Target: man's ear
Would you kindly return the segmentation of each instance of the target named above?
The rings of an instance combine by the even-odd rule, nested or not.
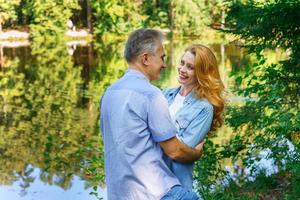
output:
[[[149,64],[149,54],[147,53],[143,53],[141,56],[141,61],[143,65],[148,66]]]

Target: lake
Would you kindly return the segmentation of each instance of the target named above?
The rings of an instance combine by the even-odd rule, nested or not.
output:
[[[96,191],[100,197],[105,197],[105,185],[103,181],[98,188],[92,188],[104,179],[103,158],[103,147],[99,131],[99,100],[105,89],[123,74],[126,69],[126,64],[123,59],[124,40],[102,41],[88,43],[84,41],[63,41],[58,39],[48,40],[33,39],[29,44],[16,46],[0,43],[0,50],[0,156],[0,200],[37,200],[64,199],[81,200],[98,199],[89,193]],[[218,59],[221,76],[226,86],[228,102],[241,103],[243,98],[233,95],[232,91],[236,86],[234,80],[230,75],[231,71],[242,72],[252,60],[249,55],[239,47],[226,41],[209,42],[203,38],[169,39],[165,44],[167,68],[162,74],[160,80],[153,83],[161,88],[177,86],[177,72],[175,68],[186,45],[192,43],[200,43],[209,46],[213,51]],[[220,130],[216,142],[222,144],[228,140],[232,134],[230,127],[223,126]]]

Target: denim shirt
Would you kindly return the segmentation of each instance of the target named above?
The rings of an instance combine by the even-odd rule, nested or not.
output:
[[[212,123],[213,117],[213,106],[205,99],[200,99],[196,97],[193,91],[186,96],[182,107],[178,111],[175,115],[173,123],[177,124],[179,128],[177,136],[182,142],[193,148],[200,142],[203,140],[209,131]],[[174,161],[172,161],[170,165],[173,172],[179,179],[182,185],[189,189],[192,189],[192,176],[193,168],[194,164],[184,164]],[[175,97],[180,90],[180,87],[176,88],[162,90],[164,94],[168,102],[169,106],[174,102]]]

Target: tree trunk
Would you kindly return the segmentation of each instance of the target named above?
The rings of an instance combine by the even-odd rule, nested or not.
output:
[[[160,3],[159,0],[156,0],[155,5],[156,3],[155,7],[158,8],[160,7]]]
[[[225,12],[226,11],[222,10],[221,17],[221,29],[224,30],[225,26]]]
[[[174,67],[173,66],[175,65],[173,64],[177,62],[175,61],[174,60],[175,54],[174,56],[175,52],[174,53],[174,48],[173,39],[174,41],[173,35],[171,35],[170,42],[170,66]]]
[[[22,15],[22,24],[25,26],[27,26],[27,16],[26,15]]]
[[[170,22],[169,20],[170,24],[171,34],[173,34],[174,26],[174,18],[175,16],[173,12],[174,12],[173,7],[173,5],[172,0],[169,4],[169,18]]]
[[[92,21],[92,16],[91,5],[90,0],[86,0],[86,7],[87,11],[86,9],[87,15],[87,26],[91,34],[93,32]]]
[[[3,66],[4,68],[4,60],[3,51],[3,47],[0,43],[0,70]]]

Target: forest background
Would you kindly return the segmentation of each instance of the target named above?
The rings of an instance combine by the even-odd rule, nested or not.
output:
[[[161,30],[170,38],[190,38],[207,37],[213,40],[224,40],[242,47],[254,62],[238,70],[232,71],[231,75],[234,79],[234,85],[231,89],[235,95],[243,99],[242,102],[228,101],[225,118],[226,125],[230,127],[234,133],[227,142],[220,144],[213,140],[220,132],[212,133],[205,143],[205,154],[197,163],[194,175],[195,189],[206,199],[300,199],[300,166],[299,162],[300,128],[299,100],[300,92],[300,0],[236,0],[232,1],[216,0],[207,1],[203,0],[46,0],[0,0],[0,34],[13,30],[28,32],[32,51],[41,66],[47,67],[52,66],[54,71],[35,71],[35,67],[23,69],[21,74],[16,60],[8,62],[3,59],[3,50],[1,50],[0,85],[0,157],[15,157],[15,148],[28,145],[41,153],[43,162],[40,167],[50,174],[52,169],[61,170],[70,167],[65,158],[66,154],[56,154],[63,144],[73,145],[69,140],[55,143],[62,133],[81,131],[86,132],[90,129],[72,123],[72,117],[56,112],[64,122],[58,131],[46,131],[49,124],[60,123],[54,120],[50,123],[48,113],[53,113],[53,109],[58,110],[63,104],[64,112],[71,112],[73,107],[78,104],[78,88],[75,83],[80,75],[69,66],[71,59],[57,61],[55,56],[64,54],[59,49],[65,41],[72,40],[65,34],[68,29],[67,24],[70,19],[77,30],[82,29],[89,33],[86,39],[96,41],[95,47],[100,56],[113,57],[113,51],[109,54],[102,49],[120,41],[124,41],[130,32],[140,27],[149,27]],[[90,148],[77,149],[67,153],[67,157],[74,157],[73,164],[80,163],[77,168],[82,170],[83,176],[89,177],[91,186],[96,189],[104,181],[103,162],[103,147],[99,133],[99,124],[94,124],[93,137],[84,144]],[[123,74],[123,69],[107,69],[103,70],[99,68],[92,76],[85,95],[93,95],[93,108],[99,110],[98,100],[106,87]],[[8,176],[26,171],[28,162],[21,167],[12,160],[2,160],[1,169],[2,183],[8,181]],[[35,77],[55,77],[47,81],[57,83],[61,87],[73,92],[67,99],[63,99],[59,91],[52,91],[57,100],[45,98],[53,88],[43,88],[46,78],[37,84]],[[264,158],[272,162],[276,169],[271,175],[257,164]],[[285,56],[272,62],[267,59],[269,50],[284,52]],[[228,160],[239,169],[235,171],[225,169],[222,163]],[[35,91],[26,91],[20,83],[28,84],[39,89]],[[26,138],[32,138],[37,127],[41,127],[38,132],[47,134],[34,136],[34,144]],[[49,107],[39,107],[38,103],[49,101]],[[30,119],[30,127],[23,121]],[[100,65],[107,65],[111,61],[107,60]],[[82,140],[75,134],[73,140]],[[37,119],[46,123],[40,126]],[[48,60],[41,59],[48,53]],[[63,84],[56,80],[64,78]],[[62,66],[70,71],[61,71]],[[261,152],[266,152],[265,157],[261,157]],[[10,41],[23,39],[9,38]],[[36,104],[26,104],[34,100]],[[97,195],[97,191],[91,194]]]

